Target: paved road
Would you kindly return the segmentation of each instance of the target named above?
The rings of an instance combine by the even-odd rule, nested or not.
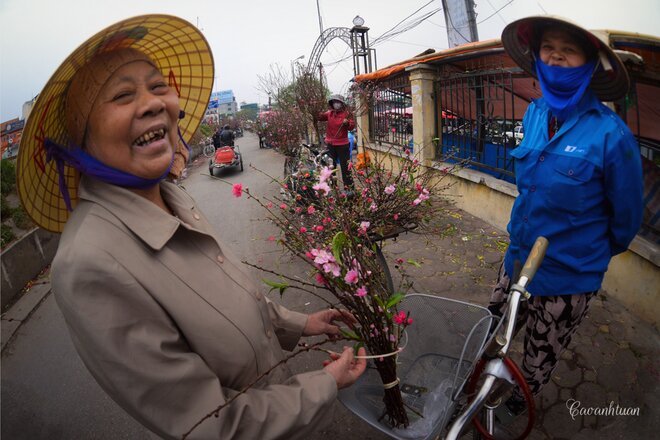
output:
[[[531,439],[655,439],[660,428],[660,377],[658,370],[660,339],[657,329],[633,315],[604,291],[598,296],[542,396],[537,399],[538,415]],[[50,294],[19,329],[16,337],[2,354],[2,438],[15,440],[102,439],[147,439],[146,432],[106,397],[81,364],[70,342],[59,312]],[[437,233],[425,238],[409,234],[387,244],[384,250],[388,257],[414,258],[422,264],[407,269],[417,292],[431,293],[484,305],[487,300],[507,243],[506,234],[463,212],[449,206],[436,218]],[[230,183],[241,183],[256,195],[274,195],[278,190],[263,173],[280,177],[283,158],[271,150],[258,150],[256,137],[249,135],[238,140],[245,157],[245,172],[229,171],[221,176],[225,182],[209,177],[206,161],[200,159],[190,169],[183,186],[196,198],[224,241],[240,258],[290,275],[303,273],[300,263],[282,257],[276,244],[266,239],[277,230],[263,219],[264,213],[252,199],[232,197]],[[312,440],[358,439],[363,440],[383,440],[387,437],[358,420],[339,403],[334,404],[331,423],[318,431]],[[580,401],[583,408],[606,408],[611,402],[626,408],[639,408],[639,416],[588,415],[571,417],[565,404],[572,399]],[[314,311],[322,305],[305,294],[290,292],[282,300],[288,308],[304,311]],[[323,355],[317,354],[291,360],[290,365],[295,372],[319,368]],[[254,269],[247,268],[258,279],[268,276]],[[519,356],[520,344],[513,344],[514,357]]]

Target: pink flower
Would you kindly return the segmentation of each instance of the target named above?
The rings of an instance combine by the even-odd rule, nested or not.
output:
[[[323,269],[325,273],[331,273],[336,277],[340,276],[340,269],[339,265],[335,262],[333,257],[333,261],[323,264]]]
[[[331,176],[333,171],[328,167],[324,167],[320,170],[319,179],[319,183],[323,183],[327,181]]]
[[[320,273],[317,272],[315,276],[315,280],[318,281],[316,282],[322,285],[327,285],[327,281],[324,276]]]
[[[314,230],[317,232],[322,232],[324,229],[324,227],[320,225],[318,225],[314,227]]]
[[[378,207],[375,203],[372,203],[370,206],[370,211],[373,212],[377,211]]]
[[[401,258],[397,258],[396,261],[397,264],[403,264],[404,260]]]
[[[395,213],[393,216],[393,218],[396,222],[399,218],[399,213]]]
[[[358,274],[356,270],[352,269],[347,272],[345,276],[344,281],[349,284],[353,284],[357,283],[358,278]]]
[[[307,210],[307,212],[310,216],[311,215],[315,212],[315,209],[313,205],[310,205]]]
[[[365,231],[369,228],[370,224],[370,222],[366,221],[364,221],[360,223],[360,228],[365,230]]]
[[[241,183],[238,183],[233,185],[232,190],[233,195],[238,198],[242,196],[243,188],[243,187]]]
[[[280,209],[287,209],[287,205],[283,203],[279,205]]]
[[[413,321],[410,317],[407,321],[407,324],[410,325],[414,322]]]
[[[307,228],[303,226],[304,227],[300,227],[300,231],[301,233],[305,233],[307,232]]]
[[[396,189],[395,185],[391,184],[384,189],[385,194],[391,195],[392,194],[396,191]]]
[[[266,206],[267,206],[268,210],[269,209],[273,208],[273,206],[272,202],[268,202]]]
[[[320,191],[324,193],[324,195],[327,195],[330,191],[331,190],[329,186],[326,182],[320,182],[320,183],[313,186],[312,188],[316,191]]]
[[[352,170],[353,166],[353,163],[349,161],[347,167],[347,168],[349,171]]]
[[[302,208],[300,207],[296,207],[294,210],[296,214],[300,214],[302,212]]]
[[[314,258],[314,262],[317,264],[324,264],[330,262],[334,262],[335,260],[333,255],[327,251],[326,250],[318,249],[313,249],[312,248],[311,253]]]
[[[361,286],[361,287],[357,289],[354,295],[357,297],[363,297],[367,295],[367,289],[363,286]]]
[[[406,314],[404,311],[400,311],[399,313],[393,316],[393,320],[396,324],[401,325],[402,325],[406,322],[406,318],[407,318]]]

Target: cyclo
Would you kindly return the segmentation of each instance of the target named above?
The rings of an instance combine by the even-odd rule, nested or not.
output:
[[[499,321],[485,307],[451,299],[425,294],[408,294],[401,304],[415,319],[415,325],[407,328],[407,344],[398,356],[398,370],[402,396],[409,416],[410,424],[407,428],[395,429],[383,422],[384,406],[382,401],[383,385],[375,368],[368,368],[355,385],[340,391],[339,400],[351,411],[375,428],[395,439],[456,440],[468,430],[470,422],[474,425],[473,438],[495,439],[500,430],[494,413],[516,384],[521,388],[527,404],[527,421],[522,432],[512,438],[523,439],[531,432],[534,420],[535,405],[530,390],[517,366],[507,355],[515,332],[516,318],[520,302],[530,298],[526,288],[533,278],[545,255],[548,243],[544,237],[538,237],[527,260],[510,288],[507,311]]]

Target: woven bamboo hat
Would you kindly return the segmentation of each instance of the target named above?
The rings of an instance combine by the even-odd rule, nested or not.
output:
[[[590,87],[595,94],[603,101],[612,101],[623,97],[628,91],[630,84],[629,76],[623,63],[610,46],[605,35],[597,32],[591,32],[564,18],[553,16],[533,16],[517,20],[504,27],[501,38],[504,48],[514,61],[524,70],[536,79],[533,51],[538,50],[537,44],[543,30],[549,26],[559,26],[567,28],[572,34],[577,35],[584,44],[591,44],[600,62],[598,67],[591,80]]]
[[[87,40],[69,55],[51,77],[39,95],[26,123],[17,160],[17,190],[24,208],[37,225],[49,231],[61,232],[70,214],[59,189],[59,175],[55,162],[47,160],[44,143],[47,138],[62,146],[69,146],[72,141],[67,129],[67,119],[65,109],[67,91],[75,73],[91,59],[100,54],[125,48],[133,48],[147,55],[160,70],[164,77],[179,96],[179,105],[185,116],[178,124],[183,139],[188,143],[196,131],[206,111],[214,80],[214,61],[209,45],[202,33],[190,23],[177,17],[165,15],[145,15],[123,20],[101,31]],[[73,206],[77,201],[77,192],[79,172],[65,165],[63,175]]]

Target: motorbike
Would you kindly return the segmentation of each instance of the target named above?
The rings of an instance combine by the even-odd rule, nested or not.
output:
[[[242,154],[238,145],[231,146],[227,145],[216,149],[214,156],[210,159],[209,166],[209,173],[213,176],[222,169],[234,167],[239,167],[241,172],[244,170]]]

